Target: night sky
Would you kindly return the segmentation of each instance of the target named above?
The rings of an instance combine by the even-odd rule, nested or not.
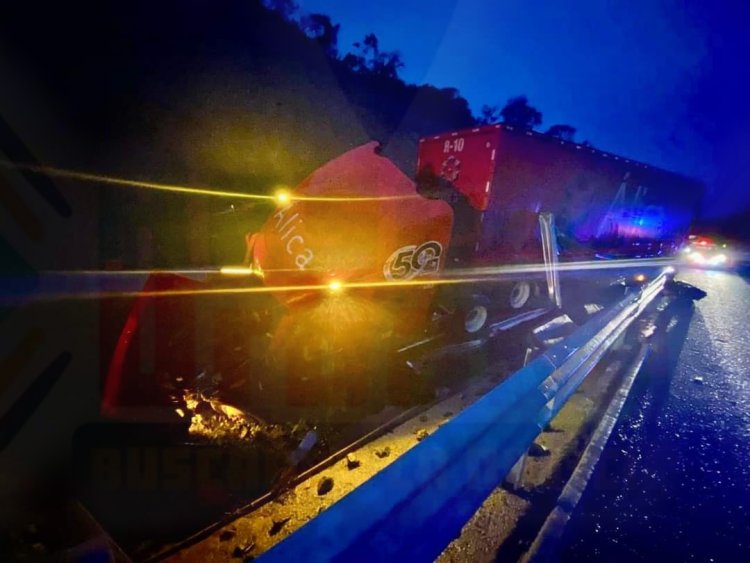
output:
[[[577,138],[609,151],[704,179],[710,188],[703,214],[707,218],[729,215],[750,204],[750,140],[750,112],[747,105],[750,98],[750,35],[746,33],[750,12],[747,3],[661,0],[634,0],[626,2],[604,2],[597,0],[559,2],[552,0],[527,1],[435,0],[428,2],[389,0],[367,3],[338,0],[298,0],[302,12],[327,14],[340,25],[339,50],[343,54],[370,32],[376,33],[382,50],[399,50],[405,63],[400,76],[408,82],[458,88],[477,115],[483,103],[502,106],[509,97],[524,93],[543,114],[542,131],[555,123],[566,123],[578,128]]]

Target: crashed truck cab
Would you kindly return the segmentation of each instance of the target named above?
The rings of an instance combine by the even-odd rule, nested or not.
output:
[[[256,276],[200,282],[166,274],[147,280],[147,292],[137,298],[107,369],[104,396],[104,409],[112,413],[124,404],[136,404],[163,383],[172,388],[176,377],[186,381],[201,373],[219,375],[224,390],[241,400],[273,412],[271,397],[279,398],[285,407],[366,401],[374,366],[384,373],[395,342],[407,342],[421,336],[434,301],[434,287],[429,282],[444,269],[454,213],[446,202],[419,196],[414,182],[379,152],[374,141],[349,151],[318,168],[291,191],[284,193],[260,230],[247,236],[246,266]],[[203,293],[199,292],[246,283],[250,291]],[[186,295],[157,297],[161,287],[186,289]],[[323,397],[332,390],[340,391],[343,397]],[[156,353],[158,357],[144,361],[142,356]]]
[[[493,130],[477,135],[468,135],[445,141],[441,138],[421,140],[416,181],[412,181],[389,160],[381,155],[375,142],[351,150],[319,168],[290,193],[283,193],[283,199],[259,232],[249,236],[247,259],[256,272],[262,272],[267,287],[278,288],[275,296],[292,314],[290,318],[299,323],[298,313],[314,301],[329,300],[327,315],[351,322],[340,289],[353,289],[351,296],[357,296],[369,320],[371,334],[385,334],[408,340],[427,332],[443,331],[459,337],[477,333],[488,325],[492,316],[510,316],[527,306],[547,297],[545,271],[537,272],[535,281],[527,274],[500,284],[492,274],[489,285],[461,283],[467,268],[483,265],[478,259],[480,242],[487,247],[487,237],[477,230],[478,220],[488,210],[492,196],[489,186],[495,173],[494,148],[497,144],[497,132]],[[554,257],[544,253],[543,234],[537,213],[526,213],[523,225],[517,223],[512,241],[521,239],[526,262],[551,263]],[[507,262],[519,261],[519,253],[502,257]],[[440,274],[439,284],[425,283]],[[433,317],[442,317],[440,323],[429,323]]]
[[[427,199],[418,194],[414,183],[389,160],[379,155],[378,143],[372,142],[348,152],[322,166],[298,185],[271,214],[259,232],[249,236],[247,258],[254,271],[261,272],[266,286],[274,289],[273,296],[292,313],[329,301],[362,301],[399,321],[396,330],[405,332],[423,326],[424,314],[432,300],[432,288],[427,282],[444,268],[450,239],[453,216],[450,206],[443,201]],[[342,305],[329,303],[327,313],[333,317]]]

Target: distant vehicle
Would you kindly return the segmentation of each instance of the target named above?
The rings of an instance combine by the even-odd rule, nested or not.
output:
[[[729,247],[727,243],[717,241],[711,238],[691,235],[688,240],[686,245],[682,248],[682,258],[684,262],[693,267],[708,269],[725,269],[734,267],[736,260],[734,253]]]

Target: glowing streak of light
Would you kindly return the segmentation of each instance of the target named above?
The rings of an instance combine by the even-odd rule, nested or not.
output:
[[[41,275],[86,276],[123,276],[171,274],[180,275],[202,275],[223,273],[222,269],[228,272],[236,267],[226,266],[222,268],[178,269],[145,269],[123,270],[59,270],[41,271]],[[599,260],[557,263],[557,271],[600,270],[630,268],[668,266],[677,262],[672,258],[658,258],[656,259],[626,259],[605,261]],[[509,274],[544,273],[546,269],[544,264],[521,264],[517,265],[491,266],[472,268],[462,268],[451,269],[443,272],[443,277],[454,278],[460,277],[491,276]],[[300,272],[299,268],[286,268],[268,269],[264,268],[263,272]],[[238,272],[249,273],[252,268],[237,267]],[[304,272],[320,272],[320,269],[308,268]],[[432,281],[419,283],[431,284],[435,282]]]
[[[323,284],[316,284],[218,288],[179,289],[171,290],[104,292],[34,296],[39,300],[60,300],[67,299],[78,300],[112,298],[145,297],[165,297],[199,295],[258,294],[301,292],[321,292],[338,293],[346,289],[392,289],[486,283],[499,283],[507,280],[502,274],[535,273],[542,273],[546,270],[543,263],[525,265],[503,266],[491,268],[480,268],[449,271],[453,277],[402,281],[376,281],[346,282],[336,281]],[[572,262],[558,264],[558,269],[565,271],[588,271],[600,269],[653,266],[665,266],[671,262],[664,259],[649,260],[639,259],[601,262],[597,261]]]
[[[170,297],[200,295],[262,294],[275,293],[304,292],[334,292],[329,282],[324,284],[314,284],[267,286],[222,288],[209,288],[141,291],[101,292],[45,295],[39,296],[32,296],[37,300],[81,300],[136,297]],[[469,283],[500,281],[490,278],[478,279],[447,279],[370,282],[356,282],[342,283],[335,285],[335,293],[347,289],[391,288],[418,287],[428,287],[438,285],[455,285]]]
[[[110,276],[117,277],[152,275],[182,275],[186,276],[195,275],[233,274],[242,275],[258,274],[262,273],[249,267],[233,266],[228,266],[217,269],[213,268],[175,269],[141,269],[119,270],[50,270],[38,272],[43,276],[87,276],[106,277]],[[265,269],[264,272],[299,272],[299,268],[279,268],[277,269]],[[312,272],[317,270],[310,268],[306,270]]]
[[[258,273],[255,269],[248,267],[242,267],[226,266],[221,268],[220,269],[220,273],[224,275],[237,276],[249,276],[258,275]]]
[[[569,262],[560,262],[554,268],[561,272],[601,270],[668,266],[675,263],[674,258],[658,258],[654,259],[636,259],[600,260]],[[546,271],[544,264],[521,264],[517,265],[492,266],[458,269],[453,269],[443,272],[444,276],[456,277],[465,276],[488,276],[508,274],[518,274],[541,273]]]
[[[258,200],[285,204],[291,201],[343,203],[369,202],[414,199],[422,198],[417,194],[386,196],[309,196],[286,193],[280,199],[279,194],[273,195],[256,194],[194,187],[128,179],[49,167],[0,160],[0,166],[10,169],[15,169],[58,178],[126,187],[134,187],[169,192],[205,196]]]

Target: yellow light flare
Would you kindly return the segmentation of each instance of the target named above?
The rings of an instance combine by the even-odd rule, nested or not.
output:
[[[634,278],[636,282],[642,282],[646,280],[646,276],[643,274],[637,274]]]
[[[336,294],[334,293],[339,293],[343,290],[343,286],[341,282],[337,280],[332,280],[334,281],[329,282],[328,287],[330,292]]]
[[[224,275],[235,276],[249,276],[258,275],[258,273],[255,269],[251,267],[231,266],[225,266],[220,268],[220,273]]]
[[[280,203],[280,198],[285,205],[293,201],[336,203],[349,203],[417,199],[422,198],[417,194],[386,196],[315,196],[295,195],[288,192],[272,195],[212,189],[129,179],[43,166],[11,162],[0,159],[0,166],[9,169],[20,170],[51,177],[125,187],[134,187],[168,192],[194,195],[256,200]]]
[[[284,190],[280,190],[276,192],[275,197],[276,201],[279,206],[286,206],[290,201],[290,195],[288,191]]]

